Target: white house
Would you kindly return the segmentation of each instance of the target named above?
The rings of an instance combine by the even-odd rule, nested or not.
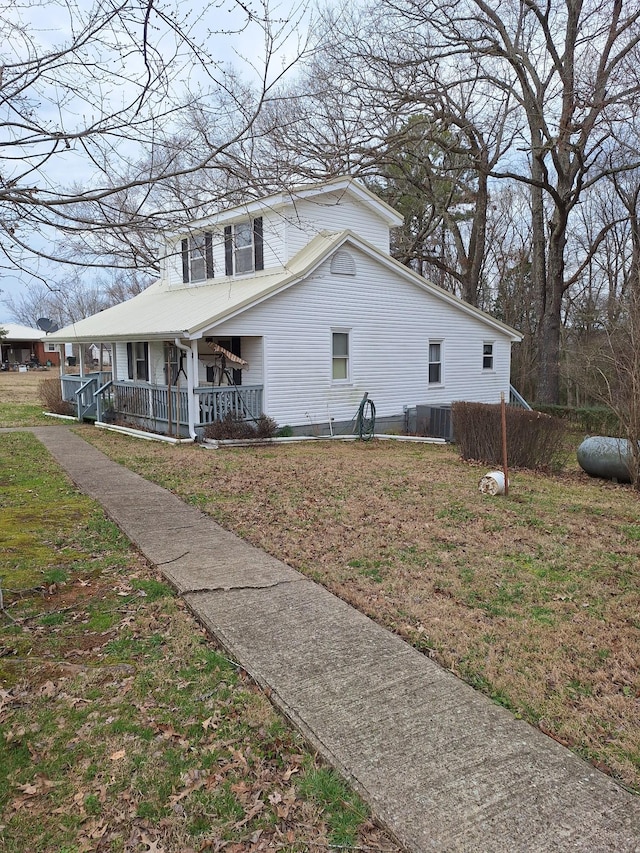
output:
[[[402,224],[400,215],[355,180],[345,177],[252,201],[191,224],[189,230],[167,239],[160,279],[137,297],[47,336],[51,342],[103,342],[111,345],[112,373],[66,378],[82,385],[66,386],[66,394],[85,401],[78,411],[82,415],[94,398],[99,404],[98,417],[108,402],[119,413],[158,430],[195,434],[230,410],[247,417],[266,413],[282,426],[287,424],[302,432],[312,425],[349,424],[365,392],[375,404],[379,423],[403,423],[403,413],[418,406],[444,407],[457,400],[499,402],[502,391],[509,397],[511,344],[522,339],[518,332],[417,275],[389,255],[389,230]]]

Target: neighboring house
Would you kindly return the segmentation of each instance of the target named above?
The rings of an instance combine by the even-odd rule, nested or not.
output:
[[[501,393],[509,394],[511,344],[522,339],[516,331],[413,273],[390,256],[390,230],[403,222],[398,213],[352,178],[339,178],[237,206],[191,224],[190,229],[167,240],[160,280],[134,298],[50,335],[51,341],[111,344],[112,374],[80,377],[93,399],[156,431],[195,434],[230,410],[247,417],[266,413],[282,426],[289,425],[301,432],[314,425],[326,431],[330,421],[337,426],[351,422],[365,392],[376,405],[378,424],[403,424],[406,410],[421,406],[445,406],[456,400],[499,402]],[[77,386],[66,387],[65,395],[80,398]]]
[[[88,347],[88,355],[92,363],[96,367],[103,367],[111,365],[111,347],[107,344],[103,344],[99,345],[94,343]]]
[[[59,356],[57,344],[50,342],[42,330],[22,325],[10,323],[0,323],[0,328],[6,332],[5,336],[0,339],[0,360],[3,369],[15,369],[21,366],[32,366],[59,365]]]

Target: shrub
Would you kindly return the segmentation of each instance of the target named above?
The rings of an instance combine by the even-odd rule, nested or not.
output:
[[[278,429],[277,423],[271,418],[263,414],[258,419],[255,426],[255,430],[257,438],[271,438],[275,436]]]
[[[204,430],[205,439],[224,440],[263,438],[270,438],[274,436],[277,430],[277,425],[274,420],[263,414],[253,423],[245,420],[229,411],[222,420],[211,423]]]
[[[602,435],[621,436],[623,432],[618,416],[611,408],[604,406],[575,407],[546,404],[535,404],[536,410],[562,419],[572,427],[586,434],[593,435]]]
[[[544,413],[506,406],[507,434],[507,452],[509,466],[536,469],[560,469],[565,461],[563,450],[567,425],[561,420]],[[455,402],[452,406],[455,439],[463,459],[480,461],[490,465],[501,465],[502,459],[501,406],[475,403]]]
[[[54,377],[43,380],[38,387],[38,391],[39,399],[46,411],[56,414],[65,415],[74,415],[74,407],[70,402],[63,400],[60,379]]]

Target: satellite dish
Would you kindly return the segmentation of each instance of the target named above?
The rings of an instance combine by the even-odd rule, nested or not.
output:
[[[40,329],[46,333],[55,332],[59,328],[55,322],[48,318],[42,317],[35,322],[39,329]]]

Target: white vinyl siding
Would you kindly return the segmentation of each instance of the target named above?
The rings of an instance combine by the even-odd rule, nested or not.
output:
[[[338,232],[350,229],[383,252],[389,255],[390,247],[389,227],[385,221],[359,201],[341,193],[335,193],[313,199],[297,199],[295,203],[276,210],[262,211],[264,270],[281,267],[322,231]],[[167,246],[167,258],[163,268],[163,275],[171,285],[183,286],[182,241],[178,240]],[[224,224],[207,226],[207,230],[211,235],[211,259],[216,278],[222,277],[225,269]],[[245,273],[253,269],[246,258],[239,260],[243,250],[246,254],[251,250],[241,249],[236,258]],[[236,230],[249,220],[240,218],[227,224],[234,226]]]
[[[466,314],[458,305],[449,304],[389,271],[364,254],[353,250],[358,275],[350,278],[346,289],[344,277],[332,275],[328,259],[311,278],[273,297],[214,328],[218,336],[243,336],[243,356],[254,366],[244,346],[245,335],[264,339],[264,409],[282,426],[326,422],[329,416],[339,421],[351,421],[365,392],[369,394],[380,417],[402,414],[403,406],[448,404],[456,400],[499,403],[501,391],[509,390],[510,342],[506,335],[494,340],[494,372],[485,374],[471,371],[487,338],[487,325],[480,319]],[[332,330],[350,329],[350,382],[332,381]],[[429,340],[442,340],[446,366],[446,385],[429,386]]]
[[[287,260],[307,245],[310,240],[323,230],[334,232],[345,230],[351,230],[383,252],[389,255],[390,247],[389,227],[383,220],[368,209],[361,202],[341,194],[329,195],[314,199],[297,200],[295,208],[287,214]]]

